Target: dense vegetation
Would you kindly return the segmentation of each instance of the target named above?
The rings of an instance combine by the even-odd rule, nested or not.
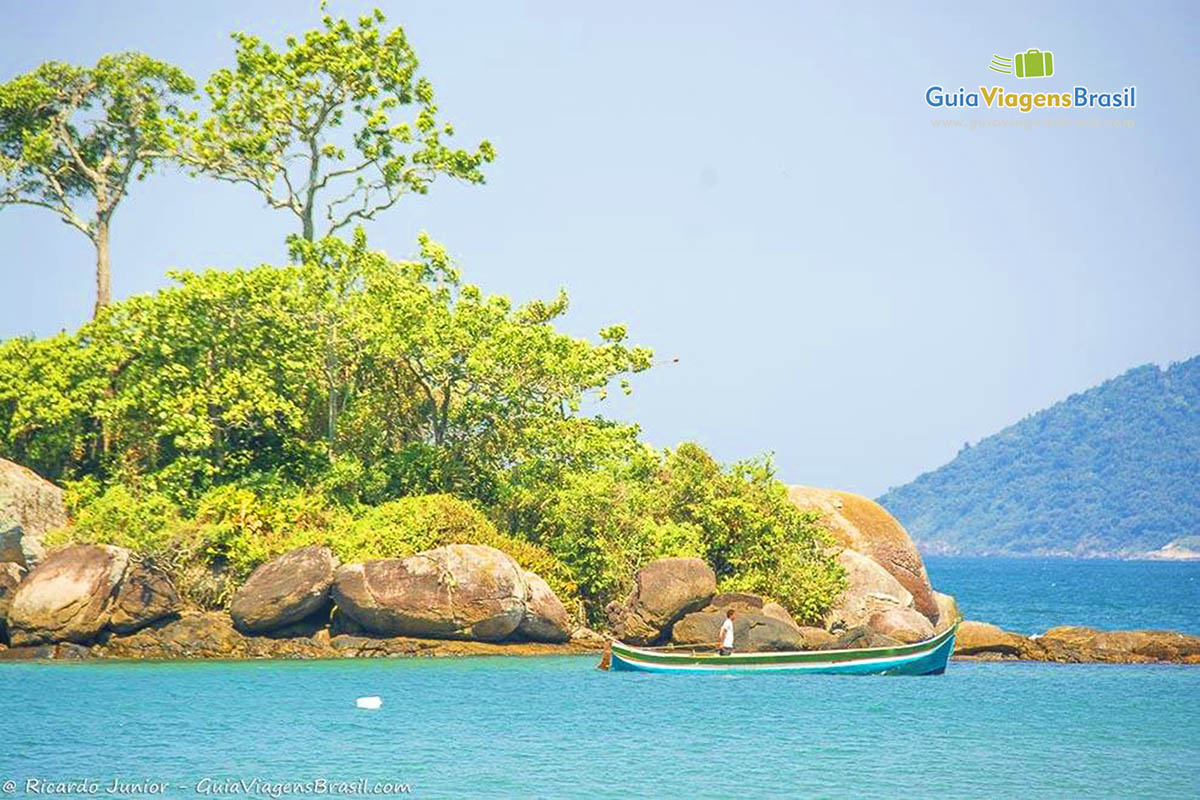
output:
[[[257,563],[299,545],[326,542],[343,561],[400,555],[455,541],[495,545],[544,577],[567,604],[592,621],[627,590],[636,567],[657,556],[693,554],[710,562],[724,588],[752,590],[776,598],[801,619],[815,619],[833,602],[845,581],[814,515],[793,508],[766,459],[722,467],[695,444],[660,453],[639,442],[638,427],[580,413],[583,404],[631,388],[630,377],[651,366],[651,350],[629,344],[624,325],[606,326],[594,341],[563,334],[554,325],[569,308],[566,294],[518,306],[465,281],[444,247],[422,234],[416,259],[396,260],[372,250],[357,223],[391,207],[406,194],[425,194],[438,175],[478,184],[495,153],[485,140],[473,152],[449,147],[452,126],[438,120],[433,94],[401,29],[384,32],[379,12],[353,24],[332,18],[278,50],[250,35],[235,34],[237,67],[218,71],[207,81],[208,111],[186,110],[171,100],[194,84],[172,67],[131,54],[112,63],[141,66],[113,76],[109,60],[90,70],[53,64],[0,87],[0,203],[48,207],[92,237],[100,229],[76,210],[107,197],[98,257],[107,270],[107,223],[130,178],[164,162],[259,191],[270,208],[294,213],[300,230],[289,240],[290,264],[235,270],[172,273],[173,286],[113,303],[101,291],[94,319],[72,334],[0,341],[0,454],[67,486],[74,523],[52,539],[108,542],[130,547],[168,568],[184,596],[200,606],[220,607]],[[51,78],[74,74],[87,93],[63,94]],[[123,152],[120,188],[105,177]],[[153,150],[120,149],[153,133]]]
[[[1162,370],[1153,365],[1141,366],[1089,390],[1073,396],[963,450],[950,463],[882,496],[879,501],[901,520],[924,550],[935,552],[1096,555],[1136,555],[1156,550],[1175,539],[1186,545],[1200,528],[1200,356]]]

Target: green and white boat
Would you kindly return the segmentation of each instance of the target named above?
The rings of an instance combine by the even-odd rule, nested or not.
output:
[[[611,646],[611,669],[622,671],[665,672],[789,672],[819,674],[869,675],[936,675],[944,672],[953,649],[958,622],[946,630],[922,642],[896,646],[833,650],[734,653],[726,656],[704,651],[637,647],[614,641]]]

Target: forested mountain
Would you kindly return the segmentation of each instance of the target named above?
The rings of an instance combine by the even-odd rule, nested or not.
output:
[[[1200,356],[1196,357],[1163,370],[1154,365],[1142,365],[1087,391],[1072,396],[962,450],[951,462],[883,495],[878,501],[896,515],[926,552],[995,554],[1134,555],[1149,553],[1173,542],[1185,547],[1194,545],[1200,530]]]

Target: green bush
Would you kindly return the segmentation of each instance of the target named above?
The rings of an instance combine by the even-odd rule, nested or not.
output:
[[[703,557],[715,569],[721,589],[753,591],[779,601],[801,621],[817,621],[844,590],[844,573],[834,560],[832,542],[814,514],[798,510],[787,500],[785,487],[775,479],[770,461],[747,462],[725,469],[695,444],[686,444],[664,455],[643,455],[615,468],[568,475],[543,503],[536,538],[576,573],[589,620],[602,623],[606,604],[627,594],[637,568],[654,559],[669,556]]]

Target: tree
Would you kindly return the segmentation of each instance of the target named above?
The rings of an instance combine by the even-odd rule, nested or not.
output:
[[[213,114],[195,129],[188,159],[196,169],[224,181],[248,184],[258,190],[271,208],[289,211],[299,220],[303,239],[314,241],[390,208],[406,193],[424,194],[437,176],[443,174],[472,183],[483,183],[482,165],[495,157],[491,144],[483,140],[475,152],[452,148],[443,141],[453,135],[453,126],[438,121],[431,83],[417,75],[418,60],[400,27],[384,34],[378,26],[386,20],[379,10],[352,23],[325,15],[322,28],[286,40],[286,49],[279,51],[251,34],[235,33],[237,68],[218,70],[205,85]],[[415,106],[412,120],[398,119],[401,108]]]
[[[47,208],[88,237],[96,248],[96,313],[111,302],[110,228],[113,215],[133,179],[142,180],[160,160],[174,156],[180,112],[173,98],[191,93],[195,83],[178,68],[137,52],[104,56],[92,69],[51,61],[0,86],[0,205],[27,205]]]

